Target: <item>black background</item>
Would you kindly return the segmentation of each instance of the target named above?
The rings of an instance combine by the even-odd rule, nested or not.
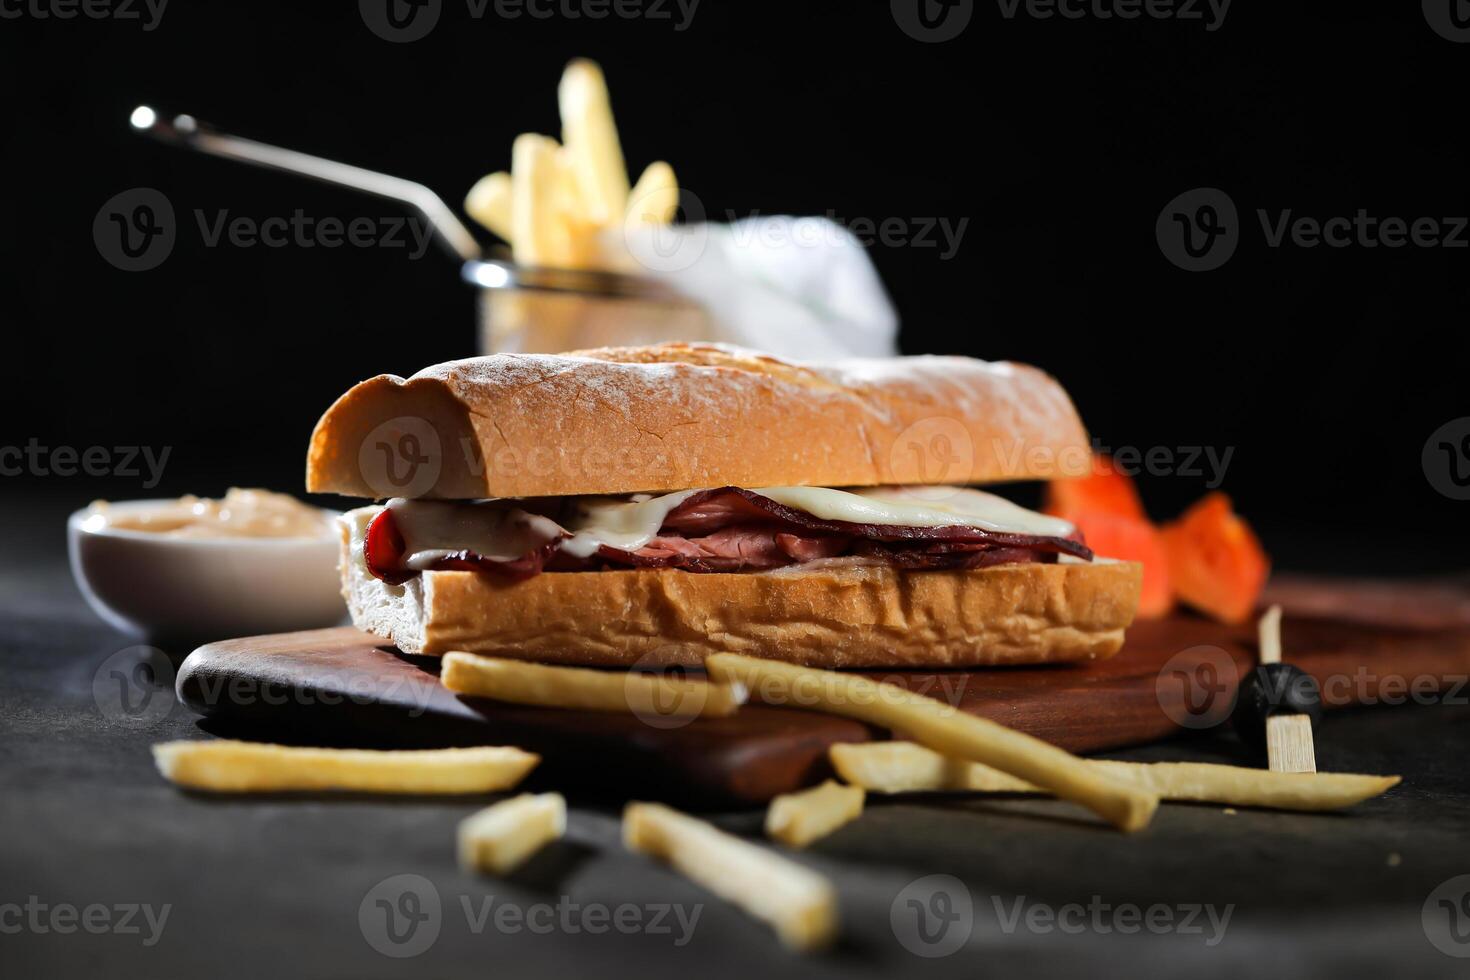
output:
[[[203,247],[193,209],[247,216],[386,217],[387,203],[151,143],[129,132],[127,114],[140,101],[199,116],[227,130],[421,180],[455,203],[481,174],[506,167],[516,133],[559,131],[554,88],[565,60],[586,54],[605,66],[630,168],[667,158],[712,214],[829,213],[843,219],[970,219],[957,255],[944,261],[940,248],[873,245],[871,252],[902,315],[904,352],[950,352],[1039,363],[1063,379],[1094,435],[1107,445],[1235,448],[1224,484],[1284,566],[1350,571],[1439,571],[1463,565],[1464,507],[1429,486],[1419,456],[1431,431],[1465,414],[1467,248],[1396,248],[1267,247],[1255,210],[1308,216],[1447,217],[1467,215],[1464,97],[1470,47],[1438,37],[1417,4],[1234,4],[1216,31],[1200,20],[1005,17],[996,3],[976,3],[971,24],[953,41],[920,44],[901,30],[887,4],[701,1],[684,31],[675,6],[667,19],[473,18],[453,0],[427,39],[394,45],[371,34],[354,3],[210,4],[173,0],[152,32],[131,20],[0,19],[0,78],[9,96],[0,147],[7,179],[0,197],[1,318],[7,335],[2,445],[173,447],[162,485],[145,491],[139,479],[27,475],[0,480],[0,492],[65,500],[220,491],[232,483],[298,490],[306,437],[320,410],[357,379],[474,353],[474,295],[437,249],[412,262],[401,249]],[[1189,274],[1166,262],[1154,237],[1155,218],[1174,195],[1202,185],[1225,189],[1241,212],[1241,246],[1221,270]],[[141,185],[164,191],[180,216],[179,244],[159,269],[127,274],[104,262],[93,242],[92,220],[111,195]],[[1157,517],[1170,517],[1205,489],[1202,476],[1144,477],[1143,494]]]

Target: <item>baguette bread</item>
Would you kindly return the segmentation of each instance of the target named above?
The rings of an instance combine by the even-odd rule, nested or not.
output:
[[[1063,388],[1047,374],[1030,366],[933,356],[802,364],[724,346],[667,344],[652,347],[608,348],[556,356],[503,354],[438,364],[407,379],[383,374],[350,388],[320,419],[311,438],[306,479],[308,491],[370,498],[425,497],[456,499],[629,493],[715,486],[965,484],[1084,475],[1090,463],[1087,433]]]
[[[837,561],[761,572],[693,573],[671,568],[548,573],[519,581],[468,571],[428,571],[395,586],[371,576],[361,556],[361,532],[377,507],[349,511],[342,523],[343,591],[356,626],[393,642],[405,653],[437,655],[456,650],[551,663],[614,667],[699,664],[711,653],[735,652],[831,668],[933,668],[1066,662],[1109,657],[1119,649],[1138,602],[1142,566],[1128,562],[1009,564],[974,570],[910,570]]]

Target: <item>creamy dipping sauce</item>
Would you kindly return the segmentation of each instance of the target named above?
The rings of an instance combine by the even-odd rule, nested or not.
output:
[[[189,495],[144,509],[128,508],[126,512],[103,501],[93,502],[83,525],[91,529],[112,528],[189,538],[317,538],[332,534],[334,515],[303,503],[288,495],[260,489],[230,488],[222,499],[201,498]]]

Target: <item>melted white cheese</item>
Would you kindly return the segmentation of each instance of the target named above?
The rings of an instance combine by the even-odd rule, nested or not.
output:
[[[562,543],[561,548],[576,557],[589,558],[602,544],[628,551],[635,551],[647,544],[663,525],[669,513],[696,491],[690,490],[653,497],[638,495],[631,501],[594,497],[583,498],[576,503],[576,516],[568,521],[573,536]]]
[[[848,490],[840,490],[816,487],[778,487],[756,488],[754,492],[824,520],[876,525],[930,527],[958,525],[978,527],[990,531],[1065,538],[1075,530],[1069,522],[1025,509],[999,496],[974,489],[949,486],[892,486]]]
[[[416,570],[424,570],[453,553],[468,550],[489,559],[505,561],[519,558],[561,536],[563,530],[556,522],[513,506],[489,506],[450,501],[409,500],[400,498],[389,502],[396,526],[405,543],[404,566]]]
[[[603,545],[636,552],[657,535],[669,513],[697,491],[688,490],[658,496],[638,495],[630,499],[587,497],[576,500],[564,525],[518,508],[513,501],[466,502],[395,499],[389,505],[406,546],[405,566],[421,571],[454,552],[468,550],[495,560],[513,560],[565,534],[559,548],[576,557],[590,557]],[[822,520],[874,525],[923,527],[972,526],[995,532],[1064,537],[1074,533],[1073,524],[1031,511],[998,496],[970,488],[925,486],[921,487],[882,487],[847,490],[813,487],[765,487],[753,491]]]

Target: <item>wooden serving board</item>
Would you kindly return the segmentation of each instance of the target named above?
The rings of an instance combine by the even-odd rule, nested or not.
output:
[[[581,786],[602,786],[617,793],[704,804],[759,803],[827,775],[826,750],[832,743],[885,737],[862,723],[803,710],[747,705],[734,716],[659,727],[631,715],[522,707],[455,695],[437,683],[438,658],[405,656],[369,634],[345,627],[216,642],[196,649],[179,668],[179,698],[207,717],[206,727],[220,734],[305,744],[403,748],[510,743],[544,755],[540,774],[572,774]],[[1108,661],[1078,666],[869,674],[935,697],[1078,752],[1154,742],[1208,721],[1233,700],[1235,681],[1255,659],[1254,626],[1224,626],[1185,614],[1132,626],[1124,650]],[[1273,596],[1287,605],[1283,641],[1287,659],[1318,677],[1330,708],[1367,700],[1401,701],[1405,682],[1415,681],[1420,694],[1459,686],[1470,672],[1470,592],[1462,587],[1289,579],[1273,582]]]

